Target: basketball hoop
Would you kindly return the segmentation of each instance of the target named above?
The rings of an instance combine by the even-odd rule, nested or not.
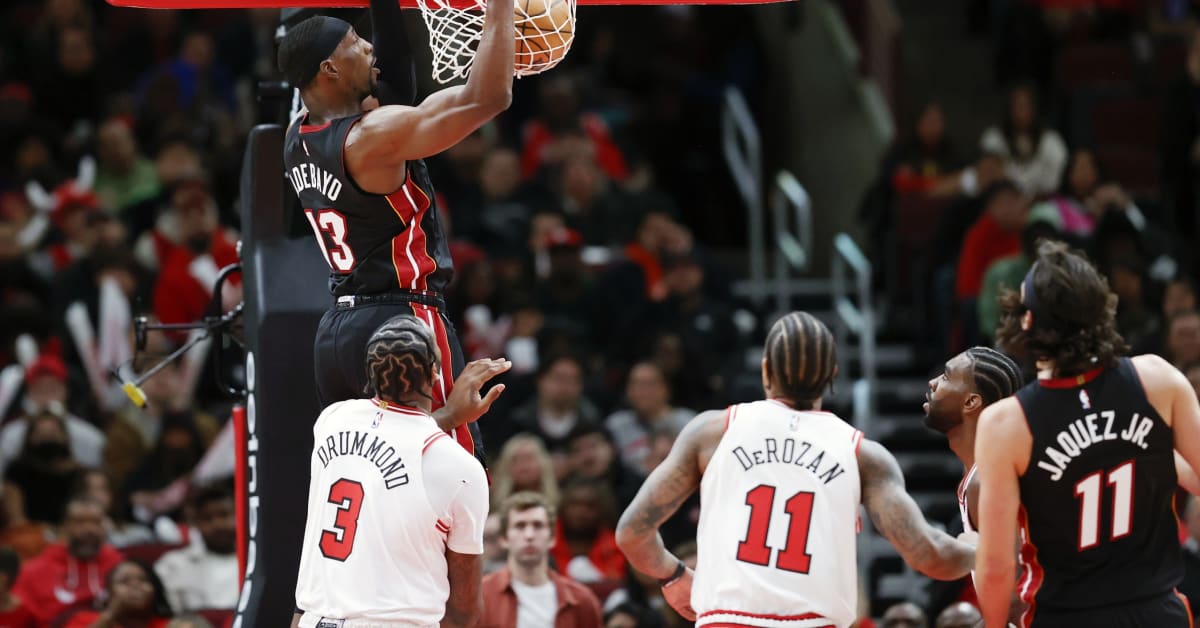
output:
[[[460,1],[452,3],[445,0],[416,0],[427,28],[432,56],[432,77],[440,83],[445,83],[468,76],[483,31],[485,0],[471,0],[465,8]],[[565,57],[573,41],[576,7],[576,0],[516,0],[515,5],[514,25],[516,40],[515,76],[520,77],[538,74],[554,67]]]

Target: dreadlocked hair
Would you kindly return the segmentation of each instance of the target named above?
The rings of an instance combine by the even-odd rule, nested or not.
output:
[[[834,335],[820,320],[805,312],[793,312],[784,316],[773,325],[768,334],[765,345],[767,374],[773,388],[799,406],[811,405],[823,395],[826,388],[831,385],[836,372],[837,359]]]
[[[973,347],[965,352],[971,361],[974,384],[981,397],[985,406],[1010,396],[1024,384],[1019,366],[1013,359],[997,350],[987,347]]]
[[[372,392],[384,400],[398,401],[415,394],[429,396],[425,389],[432,384],[438,361],[436,346],[430,329],[427,324],[411,315],[404,314],[392,317],[375,330],[367,344],[366,365],[368,384]]]

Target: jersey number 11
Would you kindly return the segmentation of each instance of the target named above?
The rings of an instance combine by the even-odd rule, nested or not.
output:
[[[1075,495],[1081,498],[1078,550],[1083,551],[1098,545],[1101,513],[1102,482],[1101,477],[1105,472],[1097,471],[1079,481],[1075,486]],[[1110,539],[1114,541],[1129,535],[1131,531],[1134,470],[1134,463],[1131,459],[1107,472],[1107,484],[1113,487],[1112,526]]]
[[[750,507],[750,516],[745,539],[739,543],[736,558],[740,561],[769,567],[773,550],[766,544],[773,513],[776,487],[762,484],[749,491],[744,502]],[[786,546],[776,555],[775,568],[803,574],[809,573],[811,556],[806,552],[814,498],[814,492],[798,492],[785,502],[784,507],[789,519]]]

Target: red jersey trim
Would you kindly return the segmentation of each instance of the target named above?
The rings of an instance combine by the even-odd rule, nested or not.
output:
[[[1044,572],[1037,557],[1038,551],[1029,533],[1028,516],[1022,505],[1018,513],[1018,521],[1023,541],[1019,556],[1021,565],[1025,568],[1025,574],[1018,586],[1019,598],[1027,604],[1027,608],[1021,615],[1021,628],[1031,628],[1034,619],[1036,607],[1036,595],[1044,579]]]
[[[857,456],[863,439],[864,435],[862,431],[855,429],[852,438],[853,448],[855,456]]]
[[[1106,370],[1106,367],[1098,367],[1078,375],[1066,377],[1041,379],[1037,380],[1041,387],[1054,389],[1065,389],[1080,386],[1093,380]]]
[[[310,125],[301,123],[299,130],[301,134],[317,132],[324,130],[331,126],[332,121],[328,121],[319,125]],[[304,119],[307,120],[307,113]]]
[[[1179,592],[1177,588],[1172,591],[1176,597],[1182,602],[1185,608],[1188,619],[1188,628],[1194,628],[1194,618],[1188,598]]]

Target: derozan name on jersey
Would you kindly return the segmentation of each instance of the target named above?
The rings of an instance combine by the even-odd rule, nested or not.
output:
[[[1134,412],[1126,428],[1114,432],[1113,425],[1116,415],[1115,411],[1107,410],[1099,413],[1092,413],[1071,422],[1068,428],[1059,432],[1056,439],[1060,449],[1051,446],[1045,447],[1045,453],[1048,460],[1039,460],[1036,466],[1050,473],[1050,481],[1057,481],[1062,478],[1066,467],[1085,450],[1093,445],[1103,441],[1120,440],[1134,444],[1144,450],[1150,446],[1144,440],[1154,426],[1154,420]]]
[[[335,176],[312,163],[303,163],[293,167],[286,173],[298,196],[305,189],[317,190],[331,202],[336,201],[342,189],[342,182]]]
[[[384,479],[385,488],[390,489],[408,484],[409,479],[404,462],[393,447],[389,446],[385,440],[367,433],[356,431],[341,431],[334,435],[327,436],[324,442],[318,447],[317,455],[325,468],[336,457],[350,455],[358,456],[368,460],[378,468]],[[367,441],[368,437],[373,439],[368,446]]]
[[[745,471],[761,464],[775,463],[786,464],[804,467],[816,475],[826,484],[844,473],[845,470],[836,461],[822,471],[821,467],[825,453],[823,449],[817,450],[814,456],[807,456],[813,448],[811,443],[802,440],[798,445],[793,438],[785,438],[781,444],[774,438],[765,438],[763,449],[747,450],[741,446],[734,447],[732,453]]]

